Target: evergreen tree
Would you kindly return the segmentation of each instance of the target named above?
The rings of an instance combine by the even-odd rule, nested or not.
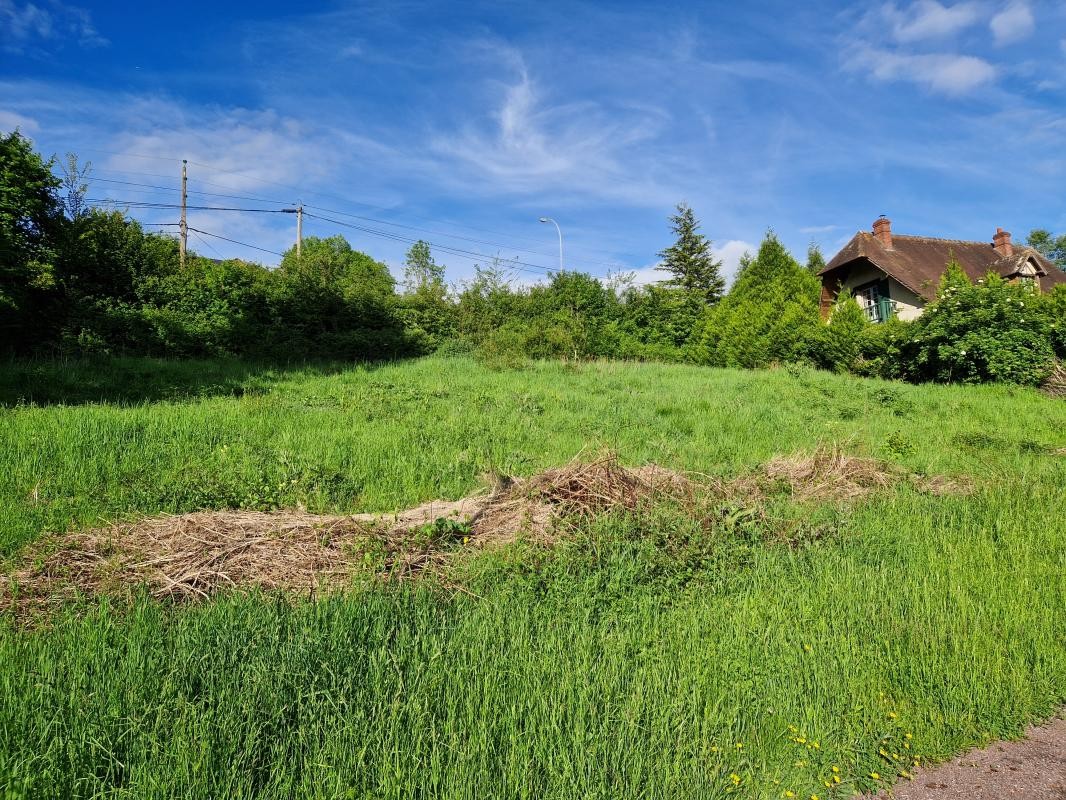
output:
[[[713,304],[721,298],[725,287],[725,281],[721,274],[721,262],[714,259],[711,250],[712,242],[699,232],[699,224],[692,209],[685,202],[677,205],[677,213],[670,218],[672,231],[676,236],[676,243],[658,254],[663,262],[655,269],[671,273],[673,277],[664,282],[669,286],[679,288],[698,296],[707,304]]]
[[[811,242],[808,248],[807,255],[807,261],[806,268],[811,274],[816,275],[826,266],[826,262],[818,244]]]
[[[769,232],[760,247],[758,253],[737,278],[723,301],[707,311],[701,331],[694,332],[690,355],[696,362],[716,366],[763,367],[773,363],[793,361],[803,357],[808,342],[820,323],[819,304],[819,282],[795,261],[773,233]]]

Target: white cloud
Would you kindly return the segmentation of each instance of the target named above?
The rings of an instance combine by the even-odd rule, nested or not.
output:
[[[98,33],[87,10],[76,6],[68,5],[57,0],[44,0],[39,4],[29,2],[20,4],[14,0],[0,0],[0,37],[4,42],[2,48],[11,51],[19,51],[25,46],[42,42],[72,39],[84,46],[106,46],[109,42]]]
[[[996,44],[1001,46],[1023,40],[1031,35],[1035,28],[1035,21],[1031,10],[1026,2],[1015,2],[1010,3],[990,20],[990,27]]]
[[[446,169],[449,179],[469,188],[490,182],[497,192],[522,192],[556,190],[612,198],[634,204],[661,205],[673,202],[674,194],[663,189],[663,181],[646,179],[640,166],[648,166],[646,150],[638,156],[632,150],[651,141],[664,127],[665,116],[652,107],[617,109],[613,115],[591,102],[550,105],[522,65],[518,67],[517,81],[503,86],[499,106],[486,118],[472,121],[453,133],[438,133],[431,141],[431,151],[438,156],[438,167]],[[660,171],[664,164],[652,165]]]
[[[39,129],[38,123],[32,118],[10,111],[0,109],[0,131],[10,132],[16,128],[20,128],[21,132],[25,134],[31,133]]]
[[[831,225],[810,226],[798,228],[800,233],[809,234],[829,233],[839,228],[839,225],[829,224]]]
[[[951,54],[911,54],[889,51],[872,47],[862,47],[852,51],[852,67],[868,69],[873,78],[882,81],[908,81],[924,86],[931,91],[951,95],[962,95],[992,81],[996,78],[996,68],[988,62],[975,56]]]
[[[887,4],[880,9],[881,18],[890,26],[893,37],[899,42],[908,43],[950,36],[977,23],[980,18],[981,6],[976,2],[963,2],[948,6],[933,0],[917,0],[909,7],[901,10],[893,3]]]

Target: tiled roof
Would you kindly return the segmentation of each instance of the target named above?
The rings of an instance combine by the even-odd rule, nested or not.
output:
[[[866,259],[919,296],[929,301],[935,298],[936,289],[949,261],[954,258],[972,281],[982,278],[990,271],[1006,276],[1014,274],[1027,259],[1032,258],[1038,266],[1038,280],[1042,289],[1046,290],[1059,283],[1066,283],[1066,273],[1034,249],[1016,245],[1012,256],[1002,258],[990,242],[978,242],[892,234],[892,249],[886,248],[872,233],[859,231],[837,254],[819,274],[826,275],[859,259]]]

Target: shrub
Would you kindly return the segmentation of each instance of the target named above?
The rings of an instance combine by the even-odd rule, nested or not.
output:
[[[846,294],[842,294],[835,305],[827,323],[816,329],[812,337],[812,345],[810,349],[812,360],[820,366],[838,372],[859,372],[867,332],[872,326],[865,314],[854,299]]]
[[[937,298],[914,324],[907,342],[902,365],[906,377],[917,380],[953,381],[967,383],[994,381],[1031,385],[1039,384],[1050,372],[1054,359],[1052,320],[1047,301],[1042,301],[1033,286],[1010,283],[992,273],[973,284],[954,261],[943,277]]]

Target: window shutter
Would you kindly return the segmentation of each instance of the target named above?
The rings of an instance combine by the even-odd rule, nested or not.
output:
[[[886,279],[879,281],[877,285],[878,305],[878,313],[879,321],[883,322],[889,319],[892,313],[892,309],[891,300],[889,294],[889,281]]]

